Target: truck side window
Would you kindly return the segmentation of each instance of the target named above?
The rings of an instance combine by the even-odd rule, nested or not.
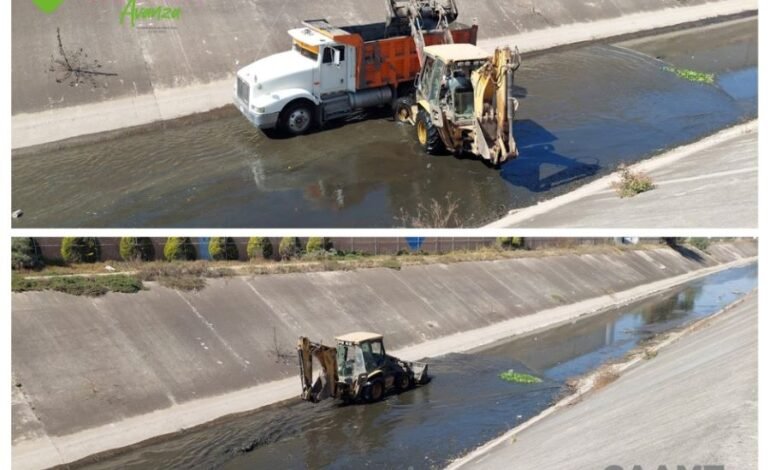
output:
[[[332,63],[333,59],[332,47],[326,47],[325,49],[324,47],[323,58],[323,63],[325,64]]]
[[[338,50],[340,55],[340,62],[343,62],[345,59],[345,46],[335,46],[329,47],[324,48],[323,57],[323,63],[328,64],[333,63],[333,50]]]

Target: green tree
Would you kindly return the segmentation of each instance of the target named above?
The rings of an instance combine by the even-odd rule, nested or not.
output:
[[[251,237],[248,242],[247,247],[247,254],[249,259],[263,258],[268,259],[272,258],[274,251],[272,243],[268,237]]]
[[[190,238],[188,237],[169,237],[164,246],[164,257],[167,261],[184,260],[195,260],[197,256],[195,248]]]
[[[524,245],[523,238],[519,237],[497,237],[496,240],[496,246],[501,249],[505,250],[522,248]]]
[[[694,247],[702,251],[707,251],[710,245],[710,239],[703,237],[692,237],[688,239],[688,243]]]
[[[11,243],[11,257],[12,269],[31,269],[42,265],[42,257],[41,259],[39,248],[36,242],[33,238],[23,237],[13,237]]]
[[[210,239],[208,249],[211,259],[216,260],[238,260],[239,256],[237,245],[233,239],[229,237],[215,237]]]
[[[149,261],[155,259],[155,251],[154,246],[150,238],[146,237],[121,237],[119,244],[119,252],[122,259],[126,261]]]
[[[332,250],[333,246],[331,242],[328,238],[322,237],[312,237],[308,239],[306,246],[306,252],[311,253],[321,251],[325,251]]]
[[[300,254],[301,250],[301,246],[298,237],[283,237],[279,245],[279,254],[282,260],[287,260],[293,258]]]
[[[97,238],[75,237],[64,237],[61,243],[60,252],[65,262],[70,263],[93,263],[99,261],[101,256],[100,245]]]

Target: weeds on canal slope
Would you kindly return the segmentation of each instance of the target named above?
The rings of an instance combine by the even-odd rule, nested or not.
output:
[[[156,281],[161,285],[168,288],[186,291],[195,291],[202,290],[206,284],[206,278],[214,278],[229,277],[237,274],[234,270],[224,267],[214,267],[203,261],[191,262],[155,263],[143,265],[137,274],[139,278],[145,281]]]
[[[655,188],[655,185],[650,176],[640,171],[638,172],[634,172],[629,168],[624,165],[620,165],[620,180],[613,183],[612,186],[621,198],[625,198],[632,197],[643,192],[649,191]]]
[[[75,295],[96,297],[106,294],[107,292],[134,293],[138,292],[144,288],[142,281],[135,276],[123,274],[96,276],[60,276],[41,278],[26,278],[18,274],[14,273],[12,277],[12,291],[16,292],[39,291],[50,290]]]

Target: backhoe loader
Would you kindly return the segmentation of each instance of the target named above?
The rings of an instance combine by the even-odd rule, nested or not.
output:
[[[513,131],[515,113],[518,107],[514,86],[514,73],[522,63],[518,48],[500,47],[490,56],[488,52],[472,44],[454,43],[452,35],[444,35],[444,44],[425,45],[420,14],[415,2],[405,11],[412,26],[412,33],[420,63],[420,71],[416,80],[415,96],[399,100],[396,111],[397,120],[412,122],[416,128],[418,141],[427,153],[435,155],[447,152],[473,154],[495,165],[519,156]],[[439,23],[438,28],[449,28]]]
[[[371,403],[381,400],[387,393],[405,391],[428,382],[428,365],[424,363],[404,361],[389,355],[385,351],[382,335],[368,332],[356,332],[336,337],[337,348],[310,341],[307,337],[300,337],[297,347],[302,388],[301,399],[316,402],[331,398],[338,399],[348,403],[359,402]],[[315,361],[320,365],[320,373],[314,378],[313,367]]]

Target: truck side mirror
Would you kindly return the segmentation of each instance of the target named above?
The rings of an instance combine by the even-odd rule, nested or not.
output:
[[[341,55],[339,50],[337,49],[333,49],[333,64],[338,66],[340,65],[340,61]]]

